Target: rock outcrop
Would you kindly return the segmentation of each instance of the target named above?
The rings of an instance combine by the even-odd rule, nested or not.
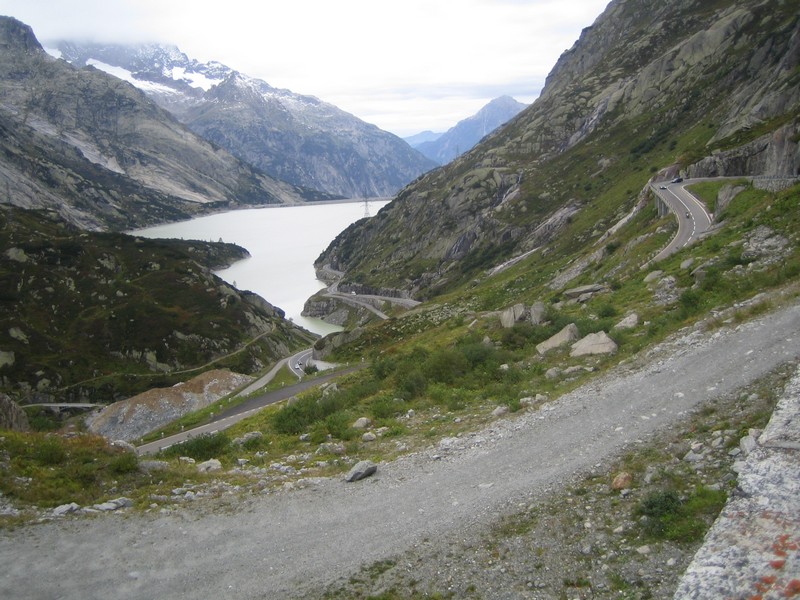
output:
[[[738,484],[736,493],[732,494],[685,573],[675,593],[675,598],[732,598],[736,597],[791,598],[800,595],[800,556],[798,552],[800,525],[800,452],[800,370],[786,388],[763,434],[745,437],[746,458],[737,462]]]
[[[117,402],[90,416],[87,420],[88,430],[109,438],[129,441],[134,440],[171,422],[189,413],[205,407],[251,381],[251,377],[233,373],[227,370],[215,370],[207,372],[184,383],[168,388],[156,388],[129,399]]]
[[[0,430],[24,431],[28,431],[30,427],[26,414],[22,408],[7,395],[0,393]]]

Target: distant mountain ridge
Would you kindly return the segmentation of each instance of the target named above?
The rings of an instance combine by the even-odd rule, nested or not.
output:
[[[249,205],[297,203],[327,197],[273,179],[192,132],[135,88],[93,67],[78,69],[45,53],[30,27],[10,17],[0,17],[0,202],[24,208],[54,209],[66,220],[85,229],[129,229],[170,220],[186,219],[197,214]]]
[[[415,148],[417,148],[421,143],[434,141],[443,135],[444,132],[435,132],[428,130],[403,138],[408,144]]]
[[[528,106],[507,95],[496,98],[479,110],[476,114],[461,121],[444,133],[439,135],[432,139],[418,138],[424,134],[415,135],[412,146],[418,150],[427,157],[439,164],[445,164],[473,148],[480,140],[524,110]]]
[[[99,44],[59,41],[49,43],[53,48],[50,52],[78,66],[91,65],[124,79],[140,89],[193,131],[275,178],[300,186],[346,197],[391,196],[406,184],[437,165],[395,136],[317,98],[273,87],[262,80],[250,77],[218,62],[201,63],[188,57],[175,46]]]

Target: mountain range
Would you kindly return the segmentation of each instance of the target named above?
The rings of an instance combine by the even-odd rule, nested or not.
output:
[[[64,40],[45,43],[52,53],[78,67],[92,66],[121,78],[140,89],[157,104],[168,111],[194,132],[270,176],[294,185],[344,197],[390,197],[406,184],[437,165],[397,137],[315,97],[275,88],[262,80],[250,77],[217,62],[201,63],[188,57],[175,46],[79,43]]]
[[[183,126],[169,113],[155,105],[144,93],[118,78],[91,67],[78,69],[45,53],[30,27],[10,17],[0,18],[0,202],[24,208],[53,209],[68,221],[86,229],[128,229],[155,223],[186,218],[211,211],[246,206],[328,199],[332,196],[305,189],[268,176]]]
[[[111,401],[148,389],[148,403],[164,417],[161,389],[213,368],[251,375],[276,374],[270,386],[289,388],[296,375],[272,367],[298,350],[291,368],[349,364],[333,384],[309,377],[290,399],[250,411],[270,394],[227,397],[152,435],[159,460],[147,460],[26,406],[34,432],[3,431],[0,437],[0,555],[8,568],[0,584],[7,597],[104,596],[123,590],[139,597],[491,597],[701,598],[797,596],[796,562],[790,552],[797,511],[796,424],[786,410],[796,404],[800,281],[800,18],[796,0],[614,0],[555,65],[538,100],[458,157],[414,180],[373,217],[352,224],[329,245],[314,266],[335,284],[320,294],[320,311],[350,309],[345,330],[317,340],[285,320],[281,310],[216,278],[211,270],[247,255],[232,244],[142,239],[122,233],[89,231],[268,202],[304,202],[315,193],[274,179],[190,130],[143,91],[90,65],[79,68],[45,54],[28,27],[0,18],[0,416],[12,401]],[[177,75],[204,103],[225,76],[237,91],[245,78],[210,64],[161,74],[165,85]],[[679,580],[686,567],[703,588],[682,593]],[[73,551],[95,543],[99,562]],[[170,434],[185,429],[192,439],[174,445]],[[728,530],[706,532],[720,513]],[[688,241],[661,255],[689,230]],[[188,113],[185,94],[172,98]]]
[[[339,236],[316,262],[346,273],[344,282],[370,289],[396,288],[421,300],[458,287],[506,260],[557,243],[563,252],[576,253],[616,219],[637,210],[647,198],[647,182],[681,174],[708,175],[797,176],[800,156],[798,151],[800,96],[797,74],[800,63],[800,24],[792,3],[762,0],[716,2],[639,0],[613,3],[556,63],[539,98],[504,127],[500,128],[463,156],[415,181],[374,219],[355,224]]]
[[[430,132],[424,132],[410,138],[405,138],[408,143],[427,157],[441,165],[449,162],[472,148],[484,137],[513,118],[527,106],[508,96],[502,96],[494,99],[482,108],[474,115],[460,121],[453,127],[441,135]]]

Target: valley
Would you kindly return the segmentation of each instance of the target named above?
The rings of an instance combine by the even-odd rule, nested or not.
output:
[[[351,220],[306,266],[329,287],[309,297],[301,311],[335,325],[320,337],[296,325],[266,291],[246,292],[214,272],[249,255],[237,243],[152,240],[113,231],[264,204],[296,205],[337,196],[331,189],[278,178],[199,130],[218,126],[208,99],[245,104],[247,117],[218,131],[265,133],[252,108],[289,96],[213,63],[192,63],[175,49],[169,73],[125,63],[132,77],[180,88],[183,117],[172,116],[145,93],[91,67],[79,68],[45,55],[29,28],[12,19],[0,18],[0,124],[4,129],[0,179],[8,182],[0,218],[0,415],[7,425],[0,438],[0,556],[5,566],[0,595],[18,597],[283,597],[340,599],[459,598],[616,598],[793,597],[800,574],[797,532],[797,404],[800,322],[800,19],[794,3],[783,0],[614,0],[557,61],[536,101],[451,162],[408,178],[379,212]],[[109,404],[118,401],[108,420],[128,437],[117,441],[97,435],[82,418],[54,419],[32,405],[44,401]],[[320,141],[328,183],[345,179],[335,159],[347,153],[336,136]],[[146,406],[170,417],[136,430],[130,400],[140,393]],[[71,58],[122,64],[128,50],[92,48]],[[288,152],[270,168],[315,177]],[[192,81],[171,76],[192,69],[218,84],[192,93]],[[284,245],[255,225],[269,251],[280,257]],[[747,536],[714,529],[743,526]],[[281,232],[301,239],[303,227]]]

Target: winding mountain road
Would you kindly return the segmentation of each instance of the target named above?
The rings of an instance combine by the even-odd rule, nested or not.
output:
[[[520,502],[535,502],[543,493],[563,490],[578,475],[635,446],[638,440],[671,426],[713,398],[733,392],[783,364],[800,361],[800,302],[748,323],[707,333],[694,331],[656,351],[642,366],[621,368],[583,386],[538,411],[529,411],[514,419],[496,421],[489,429],[381,466],[376,475],[358,483],[346,483],[340,478],[314,480],[305,488],[250,497],[217,513],[190,508],[146,514],[110,515],[50,522],[3,532],[0,542],[0,596],[21,600],[39,598],[297,598],[375,561],[391,558],[425,540],[446,540],[449,535],[467,536]]]
[[[676,216],[678,223],[678,232],[666,247],[650,261],[655,262],[663,259],[680,250],[695,240],[711,226],[712,218],[702,202],[686,190],[686,186],[708,179],[693,179],[676,182],[651,184],[651,188]]]

